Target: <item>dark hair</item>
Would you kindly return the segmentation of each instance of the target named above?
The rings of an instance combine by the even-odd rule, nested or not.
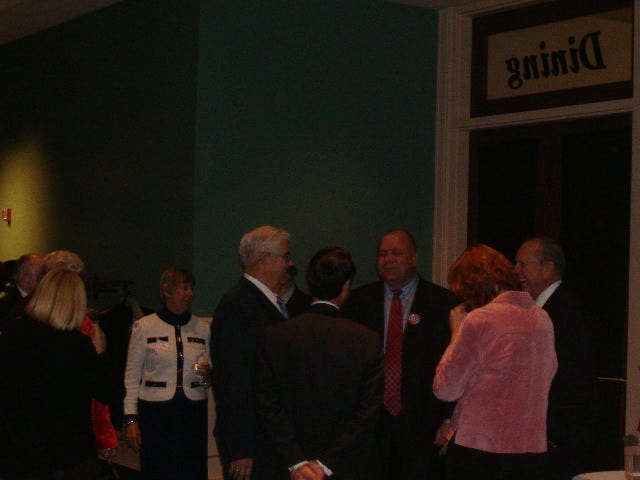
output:
[[[538,237],[531,240],[537,243],[538,247],[538,259],[541,263],[549,261],[553,263],[556,271],[560,277],[564,276],[566,266],[566,262],[562,247],[559,242],[549,237]]]
[[[483,306],[488,303],[500,293],[507,290],[516,290],[518,285],[518,278],[512,263],[502,254],[490,247],[481,244],[468,247],[451,267],[448,277],[451,290],[466,305],[469,310]]]
[[[355,277],[356,269],[349,251],[339,247],[328,247],[318,251],[312,258],[308,264],[306,277],[309,290],[313,297],[322,300],[329,300],[338,297],[345,283]]]

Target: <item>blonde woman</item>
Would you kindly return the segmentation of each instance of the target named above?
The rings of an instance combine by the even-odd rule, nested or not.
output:
[[[25,316],[13,322],[0,336],[0,435],[6,435],[8,444],[7,479],[35,478],[90,479],[105,478],[96,458],[91,420],[91,397],[105,402],[114,401],[121,395],[117,384],[108,374],[102,358],[96,352],[90,338],[80,332],[86,311],[86,294],[83,282],[77,273],[62,269],[54,269],[44,276],[25,308]]]
[[[118,444],[116,432],[111,421],[109,406],[93,398],[92,403],[92,421],[96,446],[99,457],[106,460],[116,455]],[[52,270],[61,268],[75,272],[82,276],[85,266],[83,260],[74,252],[63,250],[57,250],[45,255],[41,269],[43,275]],[[99,325],[92,320],[86,315],[80,328],[81,332],[91,337],[97,353],[104,353],[106,348],[106,339]]]

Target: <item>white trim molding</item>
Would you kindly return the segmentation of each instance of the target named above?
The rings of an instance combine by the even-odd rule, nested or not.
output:
[[[640,49],[640,0],[634,0],[634,47],[632,119],[632,162],[631,185],[630,231],[629,279],[628,302],[627,385],[626,398],[626,432],[638,433],[638,424],[640,420],[640,301],[638,294],[640,287],[640,251],[638,247],[640,243],[640,57],[638,53]]]

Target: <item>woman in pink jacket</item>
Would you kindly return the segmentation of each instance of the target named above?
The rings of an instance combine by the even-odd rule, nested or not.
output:
[[[457,402],[452,421],[454,434],[447,451],[448,480],[475,479],[500,480],[539,479],[538,469],[547,446],[546,431],[546,418],[548,391],[557,368],[552,321],[544,311],[537,306],[528,293],[517,290],[518,278],[511,263],[500,253],[485,245],[477,245],[466,249],[450,270],[449,281],[452,290],[463,303],[452,311],[450,316],[451,342],[438,365],[434,382],[434,393],[440,400]]]

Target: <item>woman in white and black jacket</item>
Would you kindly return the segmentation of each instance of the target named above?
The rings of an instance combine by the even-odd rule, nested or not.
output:
[[[143,477],[148,480],[181,479],[207,480],[207,396],[210,372],[209,359],[210,328],[208,323],[190,313],[195,279],[189,271],[171,268],[163,273],[160,280],[160,291],[164,305],[160,312],[143,317],[133,324],[129,346],[125,376],[126,395],[124,401],[125,436],[130,446],[140,453],[140,463]]]

